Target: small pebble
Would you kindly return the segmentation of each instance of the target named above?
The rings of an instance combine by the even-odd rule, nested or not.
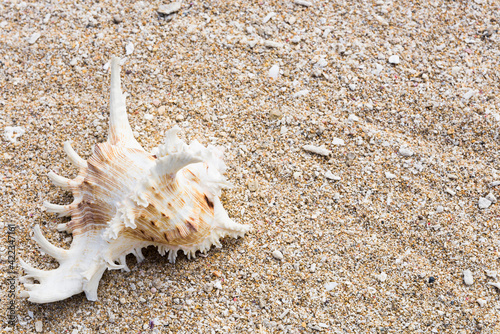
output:
[[[334,289],[334,288],[338,286],[338,283],[334,282],[329,282],[324,285],[324,286],[326,290],[326,291],[330,291]]]
[[[11,127],[13,126],[8,126],[4,128],[4,139],[12,143],[16,143],[18,138],[24,134],[25,132],[25,130],[21,127],[17,126]]]
[[[495,187],[499,185],[500,185],[500,181],[494,181],[490,183],[489,186],[490,187]]]
[[[353,114],[350,114],[348,117],[347,121],[352,122],[359,122],[360,118]]]
[[[489,199],[482,197],[481,197],[478,202],[478,205],[480,209],[484,209],[489,208],[492,203]]]
[[[269,114],[270,118],[273,119],[279,119],[283,117],[283,112],[279,109],[273,109]]]
[[[283,44],[279,42],[267,40],[264,41],[264,46],[271,48],[279,48],[283,47]]]
[[[495,202],[496,204],[497,200],[495,196],[491,193],[489,193],[485,198],[490,201],[490,202],[494,204]]]
[[[275,250],[272,252],[272,256],[276,259],[280,261],[283,260],[284,257],[281,251],[277,250]]]
[[[42,332],[43,329],[43,325],[42,321],[36,321],[35,324],[35,328],[36,332]]]
[[[477,298],[477,303],[481,306],[479,307],[484,307],[486,305],[487,301],[483,299],[479,298],[478,300]]]
[[[304,0],[294,0],[294,3],[298,5],[302,5],[303,6],[308,7],[312,6],[312,3],[308,1]]]
[[[390,172],[385,172],[385,177],[388,179],[392,179],[396,178],[396,175]]]
[[[32,34],[28,40],[28,43],[31,45],[36,43],[37,41],[41,36],[41,34],[37,32],[37,33]]]
[[[250,191],[253,192],[257,191],[260,187],[259,182],[256,180],[251,180],[249,181],[247,186]]]
[[[181,2],[175,2],[168,4],[159,6],[157,10],[158,12],[159,13],[165,15],[169,15],[178,11],[181,9]]]
[[[381,273],[377,275],[375,275],[375,277],[378,281],[383,282],[385,282],[387,278],[387,274],[384,272]]]
[[[432,276],[430,276],[428,280],[429,283],[431,284],[435,282],[436,280],[436,278]]]
[[[159,115],[163,115],[165,113],[166,109],[166,107],[164,106],[160,106],[157,111]]]
[[[279,66],[277,63],[270,68],[268,75],[270,79],[276,80],[278,78],[279,74]]]
[[[399,154],[405,157],[410,157],[414,155],[414,152],[411,150],[407,148],[402,147],[402,148],[399,149]]]
[[[399,64],[400,62],[400,57],[397,55],[393,55],[391,56],[390,56],[388,61],[389,61],[390,64]]]
[[[119,24],[119,23],[123,22],[123,18],[120,15],[116,14],[113,17],[113,21],[115,24]]]
[[[438,205],[436,208],[436,213],[440,213],[444,212],[444,207],[442,205]]]
[[[331,154],[331,151],[323,147],[320,147],[312,145],[304,145],[303,148],[306,151],[320,155],[325,156],[327,156]]]
[[[216,280],[213,285],[213,287],[220,290],[221,289],[222,289],[221,281],[220,280]]]
[[[134,49],[134,44],[131,42],[130,42],[126,45],[125,49],[126,51],[126,55],[131,55],[133,53]]]
[[[270,19],[277,15],[275,12],[272,12],[268,14],[263,18],[262,22],[263,24],[267,23]]]
[[[473,273],[469,270],[464,270],[463,273],[463,279],[465,284],[469,286],[473,284],[474,282],[472,274]]]
[[[336,181],[340,181],[341,179],[341,177],[332,173],[333,172],[328,171],[327,172],[326,171],[324,175],[325,177],[325,178]]]
[[[205,284],[203,288],[206,293],[207,291],[207,293],[212,291],[214,287],[214,283],[212,282],[210,283]]]
[[[491,278],[496,279],[497,277],[497,271],[493,271],[488,270],[484,271],[486,272],[486,276]]]
[[[463,99],[465,100],[469,100],[471,97],[477,93],[477,91],[473,89],[471,89],[463,95]]]
[[[338,146],[344,146],[345,144],[344,140],[339,138],[334,137],[332,141],[332,144]]]
[[[293,94],[294,99],[295,98],[304,96],[308,94],[309,92],[309,90],[305,89],[303,90],[301,90]]]
[[[494,283],[490,282],[486,283],[495,287],[500,290],[500,282],[496,282]]]
[[[312,264],[311,264],[310,268],[310,272],[313,273],[316,271],[316,264],[314,263]]]

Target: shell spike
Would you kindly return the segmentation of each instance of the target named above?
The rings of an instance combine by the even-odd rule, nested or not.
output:
[[[35,268],[30,265],[20,258],[19,257],[19,262],[21,265],[21,266],[27,274],[26,276],[22,277],[21,278],[21,279],[28,278],[34,278],[38,280],[46,274],[46,271],[38,269]]]
[[[69,160],[76,166],[80,168],[86,168],[87,166],[87,162],[77,154],[74,150],[71,145],[71,141],[68,141],[64,142],[64,150],[67,155]]]
[[[89,281],[85,284],[84,283],[84,288],[83,290],[88,300],[92,301],[96,301],[97,299],[97,293],[99,282],[105,270],[107,269],[106,266],[102,265],[95,273],[93,273]]]
[[[126,109],[126,96],[122,92],[121,88],[120,67],[120,58],[116,57],[112,57],[111,62],[111,81],[110,104],[110,122],[108,140],[111,144],[116,145],[120,144],[130,148],[137,148],[142,150],[142,148],[133,135],[133,133],[128,120]]]
[[[200,158],[188,152],[182,151],[184,152],[170,154],[166,157],[159,159],[157,163],[153,168],[153,175],[158,176],[171,175],[173,178],[177,172],[181,169],[190,164],[199,162],[203,161]]]
[[[53,213],[57,213],[59,217],[70,216],[71,214],[71,209],[70,205],[60,205],[51,203],[47,201],[43,201],[43,205],[47,210],[47,212]]]
[[[51,171],[48,174],[49,179],[54,183],[54,185],[58,186],[66,190],[67,190],[71,187],[72,187],[76,186],[76,182],[70,179],[61,176]]]
[[[67,250],[57,247],[52,244],[44,237],[42,233],[39,225],[34,226],[34,234],[33,239],[37,242],[44,252],[45,252],[60,262],[66,258],[67,254]]]

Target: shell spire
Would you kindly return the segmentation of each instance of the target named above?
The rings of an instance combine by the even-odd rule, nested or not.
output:
[[[68,223],[58,225],[58,231],[74,234],[70,249],[63,249],[51,244],[43,235],[39,225],[35,226],[33,239],[45,253],[55,258],[59,263],[59,268],[51,270],[39,270],[20,260],[26,275],[20,279],[25,289],[20,295],[35,303],[46,303],[62,300],[84,291],[88,300],[97,300],[98,283],[106,269],[120,269],[127,271],[126,255],[133,254],[140,263],[144,258],[140,249],[151,245],[156,246],[160,254],[168,256],[170,262],[175,262],[179,250],[189,258],[194,257],[197,251],[206,252],[213,246],[222,247],[220,239],[227,236],[240,238],[251,228],[233,221],[223,207],[219,198],[222,189],[230,186],[223,175],[226,167],[222,158],[222,150],[212,146],[205,147],[196,141],[186,144],[177,135],[179,128],[175,127],[166,133],[164,142],[151,153],[146,152],[135,139],[127,119],[125,95],[121,92],[119,58],[114,57],[111,61],[111,88],[109,136],[107,141],[94,146],[93,154],[86,160],[82,158],[74,151],[69,142],[64,143],[64,149],[69,159],[79,170],[78,176],[71,180],[52,172],[48,175],[55,185],[72,192],[74,199],[71,204],[63,205],[44,202],[47,211],[72,218]]]
[[[136,141],[129,123],[126,108],[126,94],[122,94],[120,72],[120,58],[114,56],[111,60],[111,78],[110,101],[110,121],[108,138],[108,142],[114,145],[120,145],[132,148],[142,149],[141,145]]]

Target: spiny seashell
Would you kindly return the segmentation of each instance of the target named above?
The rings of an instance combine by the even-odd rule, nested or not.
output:
[[[239,237],[249,230],[249,226],[236,223],[229,218],[219,199],[221,189],[229,185],[223,175],[226,166],[222,160],[222,151],[212,146],[206,147],[195,141],[187,145],[176,136],[179,130],[176,126],[167,132],[165,141],[151,153],[146,152],[134,138],[126,113],[125,96],[121,91],[119,59],[114,57],[111,62],[110,128],[107,142],[95,145],[93,155],[86,161],[77,155],[68,141],[64,143],[64,149],[70,159],[80,169],[76,179],[68,179],[50,172],[48,176],[57,185],[72,192],[75,200],[69,205],[58,205],[44,202],[47,211],[57,213],[61,216],[71,216],[71,221],[66,224],[60,224],[57,229],[74,234],[69,250],[58,248],[46,240],[37,224],[34,229],[34,239],[43,251],[56,259],[60,265],[54,270],[38,270],[20,260],[27,275],[21,278],[25,288],[20,295],[35,303],[55,302],[85,291],[88,300],[96,300],[99,281],[106,269],[120,269],[128,271],[125,258],[127,254],[133,253],[140,262],[143,258],[141,248],[154,245],[162,255],[168,253],[170,262],[175,262],[177,251],[182,250],[190,259],[197,251],[206,252],[213,245],[221,248],[220,238],[226,236]]]

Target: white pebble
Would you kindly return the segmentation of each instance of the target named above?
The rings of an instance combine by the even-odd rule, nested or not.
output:
[[[283,47],[283,44],[279,42],[267,40],[264,41],[264,46],[271,48],[279,48]]]
[[[222,289],[221,281],[220,280],[216,280],[214,283],[213,287],[217,289]]]
[[[304,145],[303,148],[306,151],[324,156],[327,156],[331,154],[331,151],[323,147],[320,147],[312,145]]]
[[[478,202],[478,205],[480,209],[485,209],[489,207],[492,203],[489,199],[482,197],[481,197]]]
[[[500,185],[500,181],[494,181],[490,183],[489,186],[490,187],[495,187],[499,185]]]
[[[472,274],[473,273],[469,270],[464,270],[463,273],[463,279],[465,284],[469,286],[473,284],[474,282]]]
[[[355,91],[357,87],[357,85],[355,84],[349,84],[349,88],[351,91]]]
[[[442,205],[438,205],[436,208],[436,213],[440,213],[444,212],[444,207]]]
[[[383,67],[383,66],[379,64],[375,64],[376,68],[371,72],[375,75],[380,75],[381,71],[382,73]]]
[[[276,250],[272,252],[272,256],[276,259],[281,261],[284,258],[282,252],[278,250]]]
[[[336,137],[334,137],[332,141],[332,144],[338,146],[344,146],[345,144],[344,140]]]
[[[325,171],[325,175],[324,173],[325,178],[336,181],[340,181],[341,180],[340,176],[334,174],[329,171],[327,171],[326,173]]]
[[[278,78],[279,74],[279,66],[280,65],[276,64],[272,66],[269,71],[268,76],[272,79],[276,80]]]
[[[302,5],[303,6],[308,7],[312,6],[312,3],[308,1],[304,0],[294,0],[294,3],[298,5]]]
[[[126,55],[128,55],[132,54],[134,50],[134,46],[132,42],[129,42],[126,46]]]
[[[399,64],[400,62],[400,57],[397,55],[393,55],[391,56],[390,56],[388,61],[389,61],[390,64]]]
[[[330,291],[334,289],[334,288],[338,286],[338,283],[334,282],[329,282],[324,285],[324,286],[326,290],[326,291]]]
[[[477,303],[478,303],[480,307],[484,307],[486,305],[487,301],[483,299],[479,298],[478,300],[477,298]]]
[[[396,178],[396,175],[392,173],[388,172],[385,172],[385,177],[388,179],[392,179]]]
[[[490,202],[494,204],[495,202],[496,204],[497,200],[495,196],[491,193],[489,193],[485,198],[490,201]]]
[[[174,2],[167,5],[163,5],[159,6],[158,10],[157,10],[160,14],[169,15],[176,12],[180,10],[181,6],[181,2]]]
[[[37,41],[41,36],[41,34],[37,32],[37,33],[32,34],[28,40],[28,43],[31,45],[37,42]]]
[[[472,96],[476,94],[477,91],[473,89],[471,89],[463,95],[463,99],[467,100],[471,98]]]
[[[491,283],[493,282],[487,282],[487,284],[491,285],[497,288],[498,289],[500,289],[500,282]]]
[[[301,37],[300,35],[298,35],[294,36],[291,40],[291,42],[296,44],[300,42],[302,38]]]
[[[43,329],[43,325],[42,321],[36,321],[35,324],[35,328],[36,332],[42,332]]]
[[[311,264],[310,268],[310,272],[313,273],[316,271],[316,264],[314,263],[312,264]]]
[[[21,127],[16,126],[14,127],[8,126],[4,128],[4,139],[12,143],[16,143],[18,138],[24,134],[25,132],[25,130]]]
[[[262,23],[264,24],[268,22],[272,17],[276,16],[276,13],[274,12],[272,12],[268,14],[263,18]]]
[[[303,90],[301,90],[293,94],[294,99],[295,98],[304,96],[308,94],[309,92],[309,90],[305,89]]]
[[[410,157],[414,155],[414,152],[411,150],[407,148],[402,147],[402,148],[399,149],[399,154],[405,157]]]
[[[351,113],[348,117],[347,121],[353,122],[357,122],[359,121],[359,117],[355,116],[357,115],[352,114]]]
[[[491,278],[496,279],[497,277],[497,271],[494,271],[486,270],[486,276]]]
[[[151,120],[155,117],[153,115],[149,114],[145,114],[144,117],[145,120]]]
[[[445,189],[445,192],[452,196],[455,196],[456,194],[456,192],[450,188],[449,187]]]
[[[384,272],[381,273],[377,275],[375,275],[375,277],[378,281],[382,282],[386,281],[387,277],[387,274]]]

